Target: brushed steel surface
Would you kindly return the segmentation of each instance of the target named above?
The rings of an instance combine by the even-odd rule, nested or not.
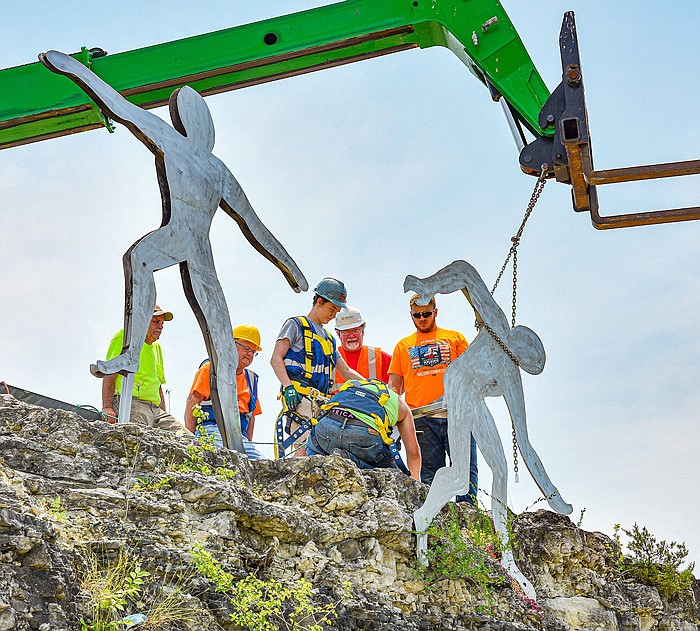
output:
[[[126,126],[156,157],[156,166],[162,201],[162,226],[145,235],[129,248],[123,258],[125,277],[124,346],[122,354],[108,361],[98,361],[94,373],[98,376],[119,373],[126,375],[138,371],[140,353],[156,302],[155,271],[179,264],[185,293],[200,326],[211,362],[211,395],[217,421],[225,446],[244,454],[237,401],[235,372],[238,361],[227,304],[215,270],[209,235],[212,219],[219,206],[236,221],[246,238],[257,251],[279,268],[293,289],[298,292],[309,288],[306,279],[286,250],[260,221],[236,179],[223,162],[212,154],[215,132],[210,112],[203,98],[192,88],[185,86],[173,92],[168,103],[173,126],[126,100],[119,93],[75,59],[56,50],[40,55],[41,61],[51,70],[72,79],[95,101],[105,115]]]
[[[552,509],[563,514],[570,514],[573,508],[565,502],[549,478],[539,457],[530,443],[527,432],[525,402],[520,370],[484,326],[466,351],[448,366],[444,377],[449,439],[452,465],[437,471],[424,504],[413,514],[417,533],[417,550],[419,561],[427,566],[427,535],[423,534],[437,514],[448,501],[469,486],[470,434],[474,436],[483,457],[493,473],[492,492],[492,511],[494,526],[503,541],[507,541],[507,461],[497,428],[485,401],[486,397],[504,397],[524,462]],[[418,292],[425,303],[437,293],[463,292],[476,313],[477,321],[491,327],[517,359],[522,369],[531,374],[539,374],[545,368],[545,350],[538,336],[529,327],[517,326],[511,330],[506,316],[495,301],[475,268],[465,261],[455,261],[428,278],[406,277],[403,290]],[[518,568],[509,547],[502,552],[502,565],[518,582],[529,597],[536,598],[535,590]]]

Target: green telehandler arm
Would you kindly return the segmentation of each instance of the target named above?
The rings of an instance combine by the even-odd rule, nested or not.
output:
[[[602,171],[594,171],[574,15],[566,13],[560,36],[563,80],[551,95],[499,0],[347,0],[334,4],[232,28],[110,55],[98,48],[83,48],[73,55],[133,103],[148,109],[165,105],[174,89],[187,84],[206,96],[414,48],[448,47],[488,89],[492,99],[501,103],[520,153],[520,166],[525,173],[550,177],[571,185],[574,210],[590,212],[594,227],[606,228],[700,219],[700,207],[603,217],[599,216],[596,186],[609,183],[700,173],[700,160]],[[76,85],[36,63],[0,70],[0,149],[16,146],[104,126],[110,129],[111,124]],[[535,138],[528,144],[524,131],[529,131]]]
[[[84,49],[73,55],[132,102],[148,109],[166,104],[173,89],[188,84],[205,96],[418,47],[444,46],[450,49],[484,82],[489,81],[517,112],[517,116],[535,135],[553,135],[553,129],[540,130],[536,118],[550,94],[499,1],[429,0],[348,0],[335,4],[254,23],[125,52],[107,55],[99,49]],[[35,63],[0,71],[0,149],[98,127],[106,123],[80,88]]]

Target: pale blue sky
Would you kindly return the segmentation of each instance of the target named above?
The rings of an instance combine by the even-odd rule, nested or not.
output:
[[[312,287],[325,274],[345,280],[350,303],[361,309],[368,323],[366,340],[388,350],[412,329],[402,285],[405,274],[428,275],[457,258],[469,260],[490,285],[497,273],[524,212],[535,180],[520,173],[514,145],[500,110],[480,83],[445,49],[408,52],[208,98],[217,130],[216,154],[233,170],[260,216],[301,266]],[[543,375],[524,378],[531,438],[554,482],[574,508],[573,520],[585,508],[584,528],[612,533],[613,524],[643,523],[661,538],[687,541],[695,559],[700,558],[700,510],[695,472],[700,455],[698,310],[700,222],[597,233],[586,216],[572,212],[568,187],[549,181],[526,230],[520,252],[519,321],[539,332],[549,358]],[[121,326],[123,293],[121,256],[131,243],[160,224],[160,203],[152,157],[124,128],[111,135],[101,130],[0,152],[0,241],[4,286],[0,323],[0,380],[75,403],[99,404],[99,382],[89,375],[88,365],[103,354],[114,331]],[[699,54],[700,13],[696,1],[664,3],[555,2],[503,3],[550,90],[559,82],[558,32],[564,10],[575,9],[597,168],[699,158],[696,64]],[[72,52],[84,45],[117,52],[316,6],[323,3],[268,0],[264,2],[103,2],[98,9],[76,2],[49,3],[43,16],[35,4],[8,3],[0,29],[0,68],[30,62],[48,48]],[[262,329],[264,350],[252,366],[262,375],[264,415],[255,438],[271,441],[277,383],[267,361],[277,332],[286,316],[307,312],[311,295],[294,295],[278,272],[248,245],[233,222],[221,212],[214,220],[211,243],[234,323],[250,322]],[[183,295],[176,268],[157,273],[158,302],[176,314],[162,336],[172,411],[180,418],[193,374],[205,352],[199,331]],[[700,182],[695,177],[601,190],[602,214],[699,204]],[[439,323],[474,338],[473,315],[461,294],[440,299]],[[516,486],[510,476],[510,506],[518,512],[539,498],[527,474]],[[494,405],[508,454],[509,432],[502,405]],[[509,278],[496,296],[509,314]],[[488,489],[491,477],[482,465],[481,485]]]

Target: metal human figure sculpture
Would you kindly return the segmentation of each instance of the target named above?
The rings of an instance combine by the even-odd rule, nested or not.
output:
[[[474,309],[480,331],[468,349],[447,368],[444,378],[445,388],[445,403],[448,410],[448,431],[452,464],[437,471],[424,504],[414,513],[419,561],[427,566],[427,527],[446,503],[465,488],[469,480],[470,438],[471,433],[493,474],[492,491],[492,512],[495,530],[504,541],[507,537],[507,463],[496,425],[485,401],[486,397],[502,396],[506,403],[524,462],[552,509],[563,514],[571,514],[572,506],[566,503],[550,480],[528,437],[525,406],[520,368],[531,374],[541,374],[545,363],[545,350],[539,338],[529,327],[517,326],[511,330],[506,317],[491,295],[477,271],[465,261],[456,261],[426,279],[406,276],[404,290],[418,292],[424,305],[437,293],[446,294],[461,290]],[[528,597],[536,599],[535,589],[516,566],[511,549],[502,552],[502,565],[519,583]]]
[[[124,347],[120,356],[91,365],[91,372],[98,377],[119,373],[129,378],[138,369],[139,357],[156,300],[154,271],[179,264],[185,294],[200,325],[211,362],[212,385],[211,394],[216,416],[225,445],[244,454],[238,411],[235,373],[237,358],[228,309],[221,286],[216,275],[209,236],[212,219],[219,206],[237,222],[246,238],[257,251],[279,268],[292,288],[298,292],[309,288],[305,277],[284,248],[260,221],[236,179],[222,161],[212,154],[215,132],[210,112],[203,98],[192,88],[185,86],[174,91],[170,98],[169,107],[173,126],[130,102],[86,67],[71,57],[57,51],[50,51],[38,57],[46,67],[73,80],[95,101],[105,115],[125,125],[155,156],[162,201],[162,226],[141,238],[128,249],[123,258],[125,280]],[[131,389],[125,385],[124,390],[131,395]]]

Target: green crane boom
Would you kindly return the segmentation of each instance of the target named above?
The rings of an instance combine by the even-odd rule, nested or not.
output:
[[[700,160],[595,171],[594,167],[574,13],[566,12],[559,37],[563,79],[551,94],[534,66],[515,29],[498,0],[347,0],[331,5],[201,35],[111,55],[97,48],[83,48],[74,56],[133,103],[148,109],[165,105],[174,89],[187,84],[206,96],[414,48],[442,46],[452,51],[488,88],[493,99],[501,102],[520,150],[520,168],[529,175],[551,177],[571,186],[574,210],[589,213],[595,227],[602,229],[700,219],[700,206],[602,217],[599,213],[597,187],[606,184],[700,173]],[[111,129],[110,123],[74,83],[54,74],[37,62],[0,71],[0,149],[6,148],[104,126]],[[535,138],[526,145],[523,125]]]
[[[205,96],[418,47],[445,46],[454,52],[482,81],[491,85],[493,92],[503,95],[517,117],[535,136],[552,136],[553,127],[539,128],[538,115],[550,94],[500,3],[496,0],[348,0],[335,4],[236,27],[107,56],[98,49],[84,49],[74,55],[132,102],[148,109],[164,105],[175,88],[188,84]],[[37,62],[0,71],[0,149],[109,125],[95,106],[75,84],[52,73]]]

